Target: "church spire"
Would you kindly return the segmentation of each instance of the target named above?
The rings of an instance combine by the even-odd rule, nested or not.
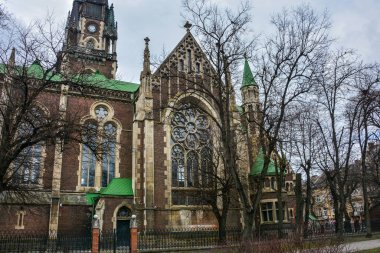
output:
[[[10,67],[14,67],[15,65],[15,49],[13,46],[11,53],[8,63],[9,68]]]
[[[243,72],[242,88],[245,87],[255,85],[257,85],[253,77],[253,75],[248,62],[247,58],[245,57],[244,71]]]

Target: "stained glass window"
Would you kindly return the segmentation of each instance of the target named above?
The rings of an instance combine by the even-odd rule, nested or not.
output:
[[[17,183],[24,184],[38,184],[39,182],[41,170],[43,159],[42,155],[43,147],[43,143],[40,142],[33,145],[27,146],[23,148],[17,157],[14,161],[12,165],[14,169],[15,173],[13,178]],[[36,136],[36,132],[45,127],[47,123],[44,113],[41,109],[37,107],[33,107],[30,111],[26,112],[25,118],[19,126],[17,130],[17,135],[22,144],[26,144],[32,142]]]
[[[107,122],[104,126],[104,140],[103,144],[102,167],[102,187],[106,187],[110,181],[114,178],[115,174],[115,169],[116,147],[116,132],[117,128],[116,127],[113,123],[109,122]]]
[[[95,113],[97,118],[100,120],[101,120],[107,117],[108,115],[108,109],[104,106],[97,106],[95,109]]]
[[[210,125],[206,115],[203,113],[192,104],[187,103],[174,113],[171,119],[171,140],[172,148],[171,152],[172,168],[172,186],[176,188],[173,192],[172,200],[173,204],[192,204],[196,203],[193,197],[188,194],[181,192],[181,188],[185,189],[200,186],[209,186],[211,181],[210,176],[212,169],[212,165],[211,160],[212,156],[211,149]]]
[[[16,176],[15,178],[18,183],[27,184],[38,184],[38,180],[40,177],[40,172],[42,164],[42,150],[43,146],[39,143],[32,146],[26,147],[28,148],[23,149],[17,158],[14,163],[14,167],[16,171]]]
[[[97,127],[96,123],[92,121],[89,121],[85,123],[83,130],[84,131],[83,135],[82,154],[81,182],[81,186],[94,187],[95,179],[96,157],[94,151],[96,149],[97,141]]]

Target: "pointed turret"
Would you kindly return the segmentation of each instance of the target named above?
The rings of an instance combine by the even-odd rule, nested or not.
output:
[[[244,66],[242,84],[241,88],[242,100],[242,106],[244,110],[247,114],[249,119],[252,121],[256,120],[258,116],[259,104],[259,89],[257,84],[254,79],[253,75],[248,62],[247,57],[245,57],[245,61]],[[254,124],[252,124],[253,128]]]
[[[257,85],[255,81],[251,70],[247,59],[245,56],[245,61],[243,73],[242,88],[248,86],[250,86]]]
[[[145,43],[144,56],[143,67],[143,71],[141,72],[141,76],[145,75],[149,75],[151,74],[150,65],[150,56],[149,43],[150,39],[147,37],[144,39]]]
[[[10,67],[14,67],[15,65],[15,49],[13,46],[11,53],[10,58],[9,56],[8,66]]]
[[[147,37],[144,39],[145,43],[144,56],[143,65],[143,69],[140,76],[141,86],[143,87],[142,91],[143,91],[146,97],[151,97],[152,95],[151,79],[150,60],[150,56],[149,43],[150,39]]]
[[[109,10],[108,18],[107,21],[108,27],[113,28],[115,27],[114,9],[114,7],[112,3]]]

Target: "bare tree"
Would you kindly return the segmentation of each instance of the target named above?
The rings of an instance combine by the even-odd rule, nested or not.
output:
[[[353,162],[354,128],[358,111],[358,107],[347,107],[348,101],[345,96],[350,90],[356,76],[362,68],[357,58],[352,52],[340,50],[326,57],[326,61],[322,66],[321,74],[318,78],[318,87],[317,91],[319,107],[318,127],[321,137],[322,148],[319,153],[318,164],[319,167],[325,175],[330,188],[334,203],[336,226],[336,232],[342,234],[344,230],[343,225],[343,216],[346,215],[346,220],[350,219],[347,214],[346,210],[347,198],[353,191],[349,186],[348,182],[350,166]]]
[[[246,33],[251,19],[249,12],[251,8],[247,2],[243,3],[237,11],[228,9],[222,10],[216,5],[212,4],[208,1],[195,1],[187,0],[183,2],[186,13],[185,17],[192,22],[203,49],[212,66],[212,71],[202,73],[213,81],[211,86],[203,85],[196,85],[185,91],[199,93],[203,96],[211,100],[216,109],[218,115],[213,120],[219,134],[217,149],[221,156],[221,163],[220,165],[222,173],[228,175],[234,183],[234,187],[237,191],[244,207],[245,219],[249,218],[250,204],[247,180],[242,180],[243,177],[247,177],[246,169],[243,170],[239,165],[240,158],[238,150],[239,129],[242,127],[235,123],[239,116],[236,111],[234,86],[232,80],[233,77],[231,73],[235,73],[247,52],[251,52],[254,41],[246,37]],[[226,199],[231,197],[221,192]]]
[[[321,57],[326,53],[331,41],[328,34],[330,24],[326,14],[320,16],[313,11],[309,6],[300,6],[289,11],[285,10],[271,18],[276,32],[264,42],[263,49],[257,53],[258,69],[257,68],[258,77],[258,82],[261,89],[261,99],[262,105],[260,121],[251,123],[256,123],[259,127],[259,140],[265,155],[263,168],[261,176],[262,182],[267,172],[270,159],[279,141],[279,135],[287,118],[292,117],[293,110],[291,108],[296,108],[301,99],[305,98],[310,93],[316,73],[319,70],[315,67],[319,62]],[[254,197],[253,204],[254,215],[256,215],[261,197],[262,187],[262,183],[258,187],[257,192]]]
[[[356,79],[356,86],[358,90],[358,95],[353,100],[358,109],[358,113],[356,125],[357,136],[360,149],[361,163],[361,170],[362,188],[364,203],[364,215],[366,223],[367,231],[366,237],[371,237],[371,225],[369,213],[368,181],[370,181],[369,173],[367,168],[368,166],[368,160],[367,156],[368,150],[368,144],[372,135],[377,131],[376,127],[371,125],[370,118],[377,109],[376,98],[375,98],[378,92],[380,81],[379,77],[380,73],[377,66],[369,66],[368,68],[362,71]]]
[[[319,138],[317,128],[317,117],[316,119],[317,112],[315,108],[315,100],[313,99],[308,103],[304,103],[304,110],[299,113],[292,123],[293,129],[291,140],[294,143],[292,151],[297,158],[297,160],[293,162],[298,165],[306,177],[306,189],[305,208],[304,227],[303,232],[305,238],[308,234],[310,211],[312,210],[312,184],[311,177],[313,170],[315,174],[316,161],[319,148]]]
[[[80,126],[80,121],[75,113],[68,115],[60,102],[59,94],[67,92],[69,88],[82,92],[92,90],[97,84],[79,72],[74,75],[59,72],[59,67],[65,53],[61,51],[64,39],[64,30],[54,22],[53,15],[49,15],[46,19],[32,23],[27,27],[18,24],[16,20],[12,20],[13,26],[3,33],[4,37],[0,42],[0,89],[0,191],[2,199],[11,198],[21,201],[31,200],[33,194],[43,190],[42,179],[38,170],[41,165],[45,151],[51,147],[59,147],[63,149],[67,143],[72,142],[84,143],[94,152],[101,156],[99,152],[103,149],[102,144],[96,144],[90,136],[96,135],[94,128],[88,125]]]

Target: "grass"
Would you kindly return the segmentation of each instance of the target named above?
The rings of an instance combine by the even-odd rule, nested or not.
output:
[[[374,233],[373,232],[372,237],[368,238],[364,234],[352,236],[348,236],[344,237],[344,242],[347,243],[363,241],[371,240],[380,239],[380,233]]]
[[[376,253],[380,252],[380,246],[379,248],[370,249],[368,250],[358,251],[355,253]]]

